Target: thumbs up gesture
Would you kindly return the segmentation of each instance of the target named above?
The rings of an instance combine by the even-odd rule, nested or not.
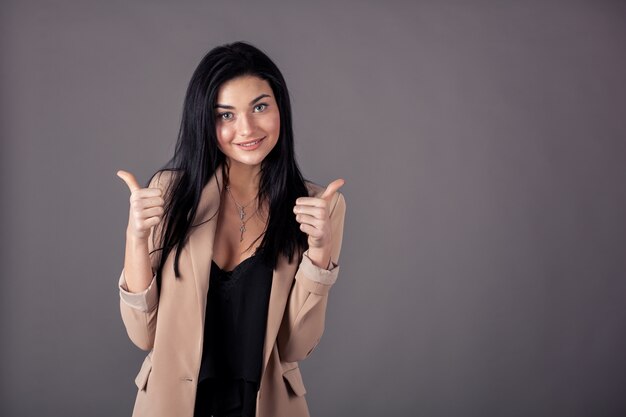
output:
[[[130,199],[130,204],[129,221],[127,231],[128,235],[139,240],[148,240],[150,233],[152,227],[159,224],[162,218],[164,211],[164,200],[162,196],[162,192],[160,188],[141,188],[134,175],[127,171],[119,170],[117,174],[126,184],[131,192]]]
[[[328,256],[320,256],[321,259],[330,257],[331,244],[332,240],[332,234],[330,219],[330,203],[335,193],[346,182],[342,179],[337,179],[329,184],[323,193],[320,197],[301,197],[297,199],[293,210],[296,216],[296,221],[300,222],[300,229],[308,235],[309,255],[313,251]],[[321,262],[325,264],[328,262]]]

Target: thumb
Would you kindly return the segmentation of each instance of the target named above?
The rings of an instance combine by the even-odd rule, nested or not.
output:
[[[335,180],[329,184],[324,192],[321,196],[321,198],[326,199],[324,200],[330,201],[334,193],[341,187],[346,183],[343,179],[338,179],[336,180]]]
[[[129,172],[122,170],[117,171],[117,176],[121,178],[126,184],[132,193],[134,191],[141,188],[138,182],[133,174]]]

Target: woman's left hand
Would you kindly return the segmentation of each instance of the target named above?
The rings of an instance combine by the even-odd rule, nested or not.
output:
[[[337,179],[329,184],[323,194],[319,197],[301,197],[297,199],[293,210],[296,216],[296,220],[301,224],[300,229],[308,235],[308,244],[310,249],[330,254],[332,235],[330,220],[330,203],[335,193],[346,182],[342,179]]]

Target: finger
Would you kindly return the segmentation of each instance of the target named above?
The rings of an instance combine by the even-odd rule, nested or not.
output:
[[[343,179],[337,179],[329,184],[324,192],[320,197],[320,198],[327,200],[325,201],[331,201],[331,199],[334,193],[341,187],[346,183]]]
[[[159,197],[163,194],[160,188],[142,188],[137,190],[132,194],[139,198]]]
[[[142,218],[146,219],[152,217],[158,216],[159,217],[163,215],[164,214],[164,210],[162,206],[156,206],[158,207],[153,207],[142,210],[140,214],[139,212],[139,217]]]
[[[296,217],[296,221],[297,221],[302,224],[306,224],[311,225],[311,226],[321,230],[323,227],[323,220],[321,220],[310,215],[298,214]]]
[[[136,190],[141,188],[135,177],[132,173],[122,170],[117,171],[117,176],[121,178],[126,184],[131,192],[131,193]]]
[[[310,225],[306,224],[300,224],[300,229],[308,235],[314,238],[319,238],[324,234],[320,230]]]
[[[310,206],[300,205],[295,205],[293,211],[297,214],[304,214],[311,215],[320,219],[326,218],[325,217],[326,212],[325,207]]]
[[[147,227],[153,227],[157,225],[161,222],[161,217],[157,216],[153,217],[151,217],[144,220],[146,228]]]
[[[294,208],[299,206],[303,206],[320,207],[320,208],[325,207],[327,203],[324,199],[316,197],[300,197],[295,201],[296,205]]]
[[[164,200],[161,196],[147,198],[143,198],[140,196],[136,196],[135,194],[131,195],[130,201],[134,203],[134,207],[142,209],[158,206],[164,206]]]

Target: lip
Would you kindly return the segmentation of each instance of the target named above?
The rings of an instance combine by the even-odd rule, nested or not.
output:
[[[264,137],[252,140],[245,142],[237,143],[236,145],[240,146],[241,149],[248,150],[252,150],[258,148],[266,137],[264,135]],[[241,146],[243,145],[255,142],[257,141],[259,142],[255,145],[249,146]]]

